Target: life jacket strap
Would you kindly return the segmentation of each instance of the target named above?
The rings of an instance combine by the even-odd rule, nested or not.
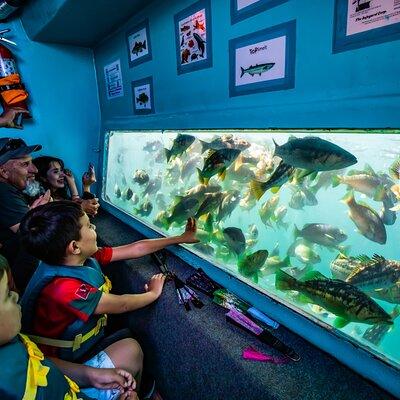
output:
[[[107,323],[107,316],[105,313],[97,322],[96,326],[91,330],[84,335],[80,334],[75,336],[74,340],[65,340],[49,338],[33,335],[27,335],[32,341],[38,344],[52,346],[52,347],[72,349],[72,351],[78,350],[81,346],[81,344],[85,342],[94,336],[97,336],[101,330]]]

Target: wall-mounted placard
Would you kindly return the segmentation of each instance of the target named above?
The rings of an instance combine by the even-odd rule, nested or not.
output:
[[[289,22],[278,25],[230,40],[229,44],[230,96],[234,96],[266,91],[270,91],[294,88],[295,76],[296,27],[296,21],[294,20]]]
[[[233,24],[266,10],[288,1],[289,0],[231,0],[231,23]]]
[[[174,16],[175,30],[177,65],[177,69],[178,75],[196,70],[211,67],[212,65],[211,25],[211,21],[210,0],[200,0],[189,7],[183,10]]]
[[[114,98],[121,97],[124,95],[121,67],[120,60],[111,63],[105,66],[104,69],[106,88],[107,99],[109,100]]]
[[[147,77],[136,81],[132,81],[132,91],[133,105],[134,113],[139,115],[150,114],[155,112],[154,104],[153,85],[153,77]]]
[[[141,63],[148,61],[152,59],[151,44],[150,39],[149,22],[147,18],[146,20],[129,30],[126,34],[126,40],[128,53],[129,67],[132,67]]]
[[[393,40],[400,39],[400,0],[336,0],[335,5],[334,31],[333,44],[333,52],[335,53]]]

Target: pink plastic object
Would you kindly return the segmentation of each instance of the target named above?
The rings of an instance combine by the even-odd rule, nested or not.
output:
[[[260,352],[252,347],[248,347],[243,350],[242,356],[243,358],[244,359],[253,361],[266,362],[277,364],[285,364],[289,362],[290,360],[286,357],[280,357],[268,355],[261,352]]]

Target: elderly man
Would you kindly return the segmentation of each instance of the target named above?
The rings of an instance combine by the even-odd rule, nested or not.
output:
[[[37,265],[38,261],[27,254],[19,247],[19,240],[18,236],[19,222],[29,209],[36,206],[47,203],[50,199],[50,193],[48,192],[35,201],[30,207],[24,197],[23,191],[26,187],[29,180],[34,178],[37,169],[32,163],[32,158],[30,154],[41,149],[42,145],[36,145],[28,146],[22,139],[12,138],[0,138],[0,242],[2,246],[1,252],[5,255],[11,265],[16,285],[20,290],[24,290],[25,287]]]

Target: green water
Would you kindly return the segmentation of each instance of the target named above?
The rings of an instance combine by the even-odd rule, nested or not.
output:
[[[103,199],[118,208],[147,225],[166,235],[181,233],[185,224],[172,224],[168,229],[155,221],[159,212],[171,210],[177,196],[199,184],[196,167],[202,169],[207,153],[202,153],[200,141],[210,142],[217,136],[229,134],[248,142],[250,146],[240,154],[246,159],[253,158],[246,166],[261,180],[267,180],[280,161],[273,157],[274,149],[273,139],[280,145],[286,144],[291,134],[297,137],[316,136],[334,143],[354,155],[359,162],[343,170],[330,172],[319,172],[317,176],[306,177],[301,184],[285,183],[275,195],[269,189],[257,202],[249,192],[250,179],[246,176],[232,179],[239,164],[233,164],[227,169],[225,178],[222,182],[216,174],[210,180],[209,185],[219,184],[225,195],[235,190],[239,193],[240,201],[229,216],[214,222],[213,241],[203,235],[201,240],[208,245],[207,254],[203,253],[201,248],[190,245],[186,247],[214,264],[305,314],[333,327],[336,315],[321,307],[301,302],[297,292],[276,290],[275,285],[275,274],[268,274],[264,268],[254,276],[243,276],[238,272],[237,257],[228,253],[223,237],[215,233],[229,227],[240,228],[247,239],[246,254],[265,249],[283,259],[289,254],[291,267],[288,271],[291,275],[300,276],[304,269],[313,269],[332,279],[331,263],[339,254],[338,250],[303,241],[321,260],[311,265],[309,261],[299,259],[290,248],[293,243],[295,226],[301,230],[305,224],[316,223],[328,224],[342,230],[348,236],[339,246],[346,246],[346,256],[372,255],[377,254],[392,260],[400,260],[398,249],[400,238],[399,222],[395,213],[390,213],[391,225],[385,225],[387,239],[385,244],[380,244],[362,235],[349,217],[349,207],[342,200],[348,190],[348,186],[342,183],[335,187],[332,186],[332,175],[348,176],[352,169],[375,175],[384,182],[383,186],[386,194],[396,201],[390,189],[393,184],[399,183],[395,178],[389,178],[389,168],[400,155],[400,135],[395,132],[317,132],[241,131],[189,131],[182,132],[196,137],[194,143],[182,154],[166,163],[164,148],[170,149],[178,131],[115,131],[109,133],[106,154],[103,188]],[[338,331],[399,368],[400,364],[399,334],[399,318],[395,318],[394,323],[375,344],[362,337],[372,325],[353,321]],[[144,195],[148,182],[142,185],[132,180],[136,170],[145,170],[151,183],[156,177],[161,184],[160,189],[148,195]],[[379,213],[383,206],[382,201],[377,201],[355,190],[354,196],[357,203],[363,202]],[[275,204],[268,227],[261,219],[259,209],[274,196]],[[293,196],[302,187],[313,190],[315,200],[304,203],[304,195],[296,205]],[[389,315],[398,305],[394,302],[390,302],[373,298]],[[149,215],[140,215],[141,206],[147,201],[154,207]],[[181,174],[190,159],[193,167]],[[200,218],[197,226],[204,229],[205,220]],[[400,293],[400,281],[394,292]],[[318,188],[325,178],[327,183]]]

